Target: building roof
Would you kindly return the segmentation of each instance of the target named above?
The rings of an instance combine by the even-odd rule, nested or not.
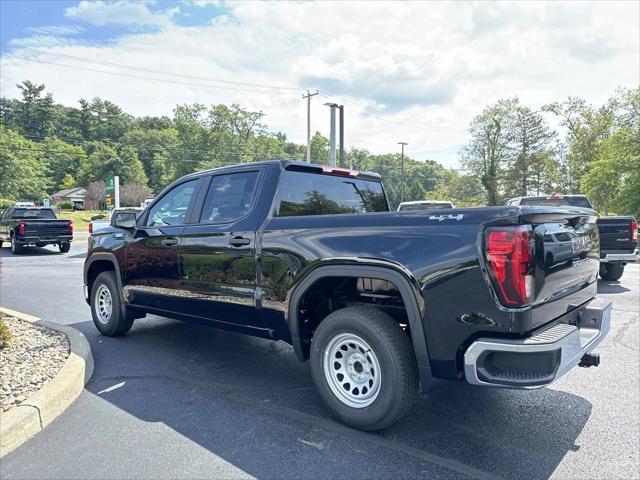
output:
[[[53,194],[53,196],[58,197],[80,196],[84,196],[87,190],[85,188],[81,187],[74,187],[76,188],[64,189]]]

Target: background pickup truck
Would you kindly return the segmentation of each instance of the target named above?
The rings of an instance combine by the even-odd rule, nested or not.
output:
[[[600,265],[599,272],[601,277],[606,280],[619,280],[624,272],[624,268],[628,262],[636,262],[640,257],[640,253],[637,247],[637,219],[632,216],[611,216],[607,217],[599,217],[597,222],[600,238]],[[584,209],[595,213],[593,206],[587,197],[583,195],[552,195],[550,196],[520,197],[509,200],[506,204],[515,206],[520,205],[543,206],[568,207]]]
[[[3,242],[10,242],[12,254],[20,254],[24,248],[34,246],[41,247],[53,244],[59,247],[60,252],[64,253],[70,251],[70,243],[73,238],[73,222],[69,220],[57,220],[52,208],[14,207],[6,210],[0,215],[0,248]]]
[[[595,214],[583,210],[542,207],[506,207],[390,212],[379,175],[295,162],[272,161],[228,167],[185,176],[166,188],[141,214],[115,213],[110,227],[91,236],[84,271],[85,294],[96,327],[103,335],[121,335],[129,331],[135,318],[151,313],[290,343],[300,361],[310,360],[310,371],[321,397],[340,420],[359,429],[372,430],[387,427],[408,412],[421,387],[426,392],[445,380],[464,380],[472,385],[528,389],[546,386],[577,365],[598,365],[598,356],[590,353],[608,333],[612,305],[595,297],[600,248]],[[547,234],[567,234],[572,248],[561,260],[548,263]]]

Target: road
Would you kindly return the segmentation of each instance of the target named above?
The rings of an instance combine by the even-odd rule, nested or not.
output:
[[[640,265],[629,265],[620,282],[599,282],[599,294],[614,301],[612,332],[599,348],[601,367],[575,369],[550,388],[533,391],[483,389],[460,383],[449,384],[421,398],[407,418],[385,431],[373,434],[354,431],[335,422],[316,396],[307,363],[298,363],[291,348],[282,342],[267,341],[150,316],[137,321],[129,334],[118,339],[98,336],[82,294],[82,265],[86,251],[85,242],[75,242],[66,256],[44,248],[22,256],[12,256],[6,247],[1,249],[0,305],[72,326],[86,334],[95,356],[95,375],[75,403],[44,431],[0,461],[0,478],[249,478],[427,478],[548,478],[636,478],[640,469],[640,377],[639,327]]]

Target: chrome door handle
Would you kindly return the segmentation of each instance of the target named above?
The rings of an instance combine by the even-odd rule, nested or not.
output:
[[[169,238],[162,240],[162,244],[167,247],[174,246],[178,244],[178,239],[172,238]]]
[[[236,247],[249,245],[250,243],[250,239],[242,237],[235,237],[231,239],[230,238],[229,243],[230,245]]]

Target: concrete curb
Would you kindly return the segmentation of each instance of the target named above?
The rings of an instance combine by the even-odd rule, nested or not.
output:
[[[70,346],[70,354],[66,361],[55,377],[41,389],[20,405],[0,414],[0,457],[6,455],[43,429],[60,414],[77,398],[92,375],[94,366],[93,358],[90,346],[85,336],[76,329],[40,319],[36,317],[0,307],[0,311],[25,321],[39,325],[63,333],[68,337]]]

